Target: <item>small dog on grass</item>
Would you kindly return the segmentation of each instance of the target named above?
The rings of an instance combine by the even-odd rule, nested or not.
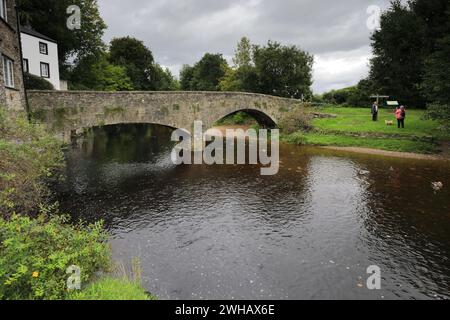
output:
[[[385,120],[385,124],[388,126],[392,126],[394,124],[393,121],[391,121]]]

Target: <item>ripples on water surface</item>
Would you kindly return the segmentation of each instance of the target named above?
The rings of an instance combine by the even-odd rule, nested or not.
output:
[[[158,126],[124,125],[94,130],[78,147],[74,146],[68,153],[68,177],[61,200],[62,208],[89,221],[104,219],[110,233],[114,258],[126,263],[138,256],[143,267],[143,286],[163,299],[403,299],[450,298],[450,167],[448,163],[384,158],[367,155],[345,154],[321,149],[281,146],[281,169],[277,176],[261,177],[259,168],[254,166],[174,166],[170,160],[170,129]],[[366,290],[366,267],[377,264],[382,270],[382,290]],[[435,194],[430,185],[432,181],[443,181],[445,188]]]

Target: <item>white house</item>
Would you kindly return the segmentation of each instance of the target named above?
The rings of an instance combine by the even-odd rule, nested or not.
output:
[[[61,83],[59,73],[58,47],[56,42],[48,37],[26,27],[21,27],[21,37],[23,61],[23,71],[44,78],[52,84],[56,90],[67,90],[64,86],[64,82]]]

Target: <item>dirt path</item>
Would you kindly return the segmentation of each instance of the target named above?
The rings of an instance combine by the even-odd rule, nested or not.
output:
[[[450,161],[450,157],[442,155],[430,155],[414,153],[401,152],[381,150],[377,149],[364,148],[360,147],[343,147],[327,146],[323,146],[323,148],[331,150],[351,152],[377,155],[393,157],[400,158],[417,159],[422,160],[437,160],[441,161],[443,160]]]

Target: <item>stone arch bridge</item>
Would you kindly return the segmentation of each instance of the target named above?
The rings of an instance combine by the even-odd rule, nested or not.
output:
[[[241,110],[251,115],[262,125],[266,127],[272,127],[276,125],[283,113],[296,108],[302,107],[302,101],[260,94],[229,92],[104,92],[78,91],[28,91],[29,111],[32,117],[38,121],[46,123],[56,132],[64,133],[76,131],[92,127],[117,124],[134,123],[142,123],[157,124],[175,128],[191,130],[193,122],[197,120],[203,121],[204,128],[209,129],[216,121]]]

